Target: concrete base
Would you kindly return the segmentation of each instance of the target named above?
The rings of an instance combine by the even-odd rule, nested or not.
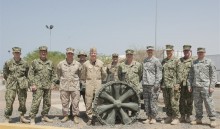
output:
[[[60,127],[46,126],[35,125],[21,124],[12,124],[0,123],[0,129],[69,129],[67,128]]]

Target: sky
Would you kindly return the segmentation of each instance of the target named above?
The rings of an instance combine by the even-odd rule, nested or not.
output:
[[[115,53],[124,54],[127,48],[145,49],[149,45],[156,45],[156,48],[164,48],[166,44],[173,44],[175,50],[182,50],[182,46],[185,44],[191,44],[195,55],[197,47],[205,47],[208,55],[220,54],[220,0],[157,0],[157,9],[156,6],[156,0],[18,0],[0,0],[0,70],[5,61],[13,56],[8,52],[12,47],[17,46],[22,48],[22,56],[37,49],[39,46],[44,45],[48,46],[50,50],[64,52],[67,47],[72,47],[79,50],[89,51],[90,47],[97,47],[98,53],[102,53],[108,55]],[[54,27],[51,31],[51,43],[50,40],[50,30],[45,27],[45,25],[54,25]]]

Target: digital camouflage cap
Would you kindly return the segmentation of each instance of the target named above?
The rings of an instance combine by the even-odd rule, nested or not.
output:
[[[124,52],[127,54],[134,54],[134,50],[130,49],[128,49]]]
[[[112,56],[113,57],[118,57],[118,54],[117,53],[113,53]]]
[[[147,46],[147,48],[146,46],[147,50],[154,50],[154,47],[152,46]]]
[[[80,51],[78,54],[78,59],[80,56],[84,56],[87,57],[87,55],[84,51]]]
[[[175,50],[173,48],[175,47],[172,45],[168,45],[170,44],[166,45],[166,50]]]
[[[183,45],[183,50],[191,50],[191,45]]]
[[[206,52],[205,49],[206,48],[199,47],[198,49],[197,47],[197,52]]]
[[[74,53],[74,49],[70,47],[69,46],[66,50],[66,53]]]
[[[47,51],[48,49],[48,47],[46,46],[40,46],[39,49],[40,51],[43,50]]]
[[[21,48],[19,47],[13,47],[12,50],[14,52],[19,52],[20,53],[21,52]]]

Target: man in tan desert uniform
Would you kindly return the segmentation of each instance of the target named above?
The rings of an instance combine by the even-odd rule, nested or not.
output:
[[[106,72],[104,68],[103,63],[101,60],[97,59],[97,52],[96,48],[91,48],[90,51],[90,59],[86,61],[83,65],[81,75],[81,80],[85,82],[85,95],[86,109],[86,113],[89,119],[87,123],[89,125],[93,124],[92,123],[92,119],[94,115],[92,111],[92,104],[95,93],[95,92],[101,88],[102,80],[104,80],[106,76]]]

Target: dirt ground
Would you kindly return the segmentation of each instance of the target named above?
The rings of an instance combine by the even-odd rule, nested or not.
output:
[[[39,112],[36,119],[36,124],[39,125],[53,126],[70,128],[81,129],[94,129],[92,128],[99,129],[113,129],[111,128],[123,129],[168,129],[166,128],[173,129],[208,129],[210,128],[209,124],[209,120],[207,117],[206,112],[204,107],[204,113],[203,124],[201,125],[195,125],[193,126],[187,123],[181,123],[178,125],[162,124],[161,125],[160,120],[166,116],[164,112],[162,112],[163,103],[160,102],[164,101],[162,99],[162,95],[160,94],[159,98],[160,104],[159,102],[160,110],[160,111],[157,123],[153,125],[147,124],[143,124],[143,122],[142,121],[146,119],[146,117],[143,111],[144,110],[141,110],[140,115],[137,121],[137,122],[134,123],[130,125],[126,125],[118,124],[113,127],[111,126],[102,125],[98,122],[96,122],[96,124],[92,126],[87,126],[86,123],[87,119],[85,113],[85,109],[82,98],[80,104],[80,111],[81,109],[80,116],[80,124],[77,125],[71,120],[65,123],[61,123],[60,121],[62,118],[61,104],[59,95],[59,91],[53,91],[52,94],[52,104],[51,109],[49,113],[49,117],[53,119],[55,121],[52,123],[46,123],[41,121],[40,113],[42,108],[42,103]],[[217,115],[217,121],[218,125],[215,129],[220,129],[220,88],[216,88],[214,93],[214,97],[215,107]],[[0,123],[4,123],[4,118],[5,98],[4,99],[5,92],[5,87],[1,82],[0,87]],[[13,113],[11,117],[11,123],[19,123],[19,114],[17,110],[18,110],[18,102],[17,97],[12,108],[14,108]],[[32,100],[32,93],[28,91],[28,97],[26,103],[27,108],[28,110],[26,114],[27,118],[29,113]],[[193,112],[192,119],[194,119],[194,113]]]

